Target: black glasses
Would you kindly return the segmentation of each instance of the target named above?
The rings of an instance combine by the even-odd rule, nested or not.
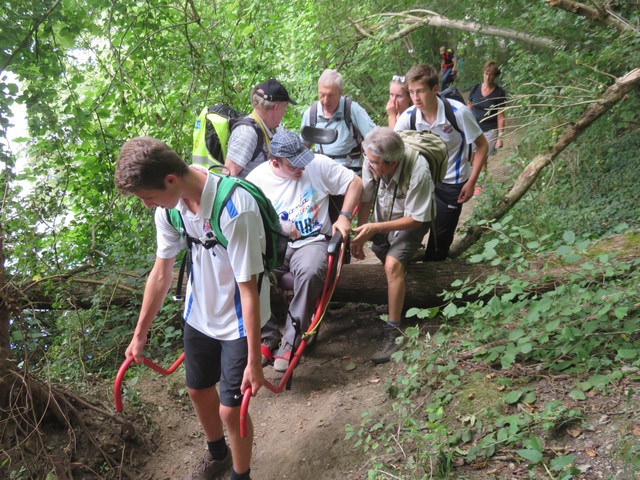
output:
[[[275,158],[276,160],[279,164],[284,166],[291,171],[294,172],[299,171],[297,170],[301,170],[305,167],[297,167],[291,164],[287,161],[287,163],[284,162],[285,158]]]
[[[395,75],[392,76],[392,81],[401,83],[405,83],[405,76]]]

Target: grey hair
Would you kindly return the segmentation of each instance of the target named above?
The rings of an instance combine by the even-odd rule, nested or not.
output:
[[[398,133],[387,127],[376,127],[368,133],[362,143],[363,149],[367,150],[371,153],[381,158],[384,163],[396,163],[402,161],[405,157],[405,151],[404,142]]]
[[[274,101],[270,101],[265,99],[261,96],[257,94],[257,86],[253,88],[251,95],[251,103],[253,108],[264,111],[269,111],[273,109],[277,105],[284,102]]]
[[[342,92],[344,90],[344,86],[343,77],[337,70],[331,69],[325,69],[319,78],[318,85],[335,86],[339,88]]]

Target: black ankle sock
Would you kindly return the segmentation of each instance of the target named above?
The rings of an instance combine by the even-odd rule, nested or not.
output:
[[[237,473],[236,471],[232,469],[232,473],[231,478],[230,480],[251,480],[250,473],[250,469],[245,472],[241,474]]]
[[[212,456],[214,460],[223,460],[227,456],[227,452],[228,448],[224,436],[220,439],[215,441],[207,441],[207,445],[208,449]]]

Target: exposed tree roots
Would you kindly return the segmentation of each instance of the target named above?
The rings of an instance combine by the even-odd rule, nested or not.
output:
[[[59,479],[90,478],[102,479],[111,478],[140,478],[134,470],[133,445],[147,452],[151,449],[150,441],[126,418],[114,414],[86,400],[67,390],[44,383],[30,375],[21,371],[10,362],[0,366],[0,477],[8,478],[8,472],[21,472],[23,478],[55,478]]]

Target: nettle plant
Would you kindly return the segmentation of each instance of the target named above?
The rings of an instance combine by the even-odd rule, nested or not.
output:
[[[486,225],[494,234],[469,261],[494,266],[497,270],[482,281],[458,280],[443,295],[443,307],[424,310],[412,309],[407,315],[421,319],[438,317],[441,323],[436,334],[422,334],[419,325],[406,330],[406,347],[393,356],[405,365],[405,370],[387,384],[389,393],[394,399],[394,409],[381,420],[364,413],[360,428],[347,427],[347,437],[354,437],[371,457],[370,479],[391,471],[402,477],[427,473],[443,479],[454,466],[483,461],[509,449],[534,471],[540,471],[552,478],[569,478],[577,472],[572,455],[561,456],[544,447],[544,438],[581,424],[585,416],[580,406],[591,392],[606,395],[622,377],[640,379],[640,319],[638,315],[638,260],[624,260],[621,254],[607,252],[567,231],[558,240],[550,235],[538,237],[525,227],[511,226],[507,217],[499,224]],[[568,396],[557,399],[543,399],[536,388],[539,375],[570,375],[575,379]],[[635,465],[637,453],[633,452],[628,463]]]

